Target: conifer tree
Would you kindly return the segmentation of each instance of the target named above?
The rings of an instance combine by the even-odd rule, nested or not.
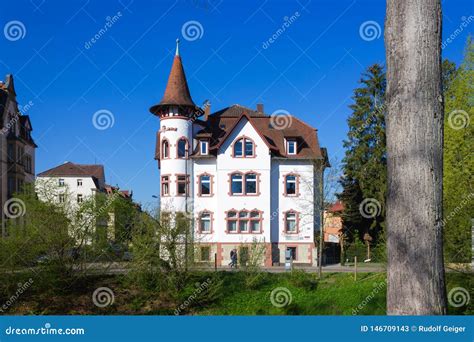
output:
[[[346,236],[352,239],[352,235],[356,235],[361,239],[368,236],[376,241],[379,234],[383,229],[384,221],[384,210],[386,186],[386,162],[384,106],[385,89],[386,85],[385,74],[382,66],[377,63],[368,68],[360,81],[361,86],[355,89],[353,98],[354,102],[350,107],[352,113],[348,120],[349,130],[347,140],[343,141],[346,152],[343,162],[343,176],[341,180],[342,191],[338,197],[344,203],[345,209],[343,215],[343,219]],[[360,205],[365,199],[370,200],[375,209],[370,215],[361,215]]]

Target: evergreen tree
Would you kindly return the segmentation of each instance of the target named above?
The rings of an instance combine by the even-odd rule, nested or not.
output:
[[[445,108],[444,143],[443,208],[444,242],[445,260],[449,262],[470,262],[471,254],[471,220],[474,216],[474,184],[473,180],[474,170],[474,161],[472,150],[474,143],[474,45],[472,37],[468,37],[464,60],[457,71],[452,71],[452,64],[450,73],[443,69],[443,74],[450,74],[445,85]],[[446,61],[443,66],[448,65]]]
[[[361,86],[355,89],[353,98],[354,102],[350,107],[352,113],[348,120],[349,130],[347,140],[343,142],[347,152],[343,161],[343,176],[341,180],[342,191],[338,196],[345,206],[343,217],[345,232],[349,237],[356,233],[360,239],[377,239],[379,232],[383,230],[385,213],[386,173],[385,122],[384,118],[385,110],[384,101],[386,85],[385,74],[382,66],[377,63],[368,68],[360,81]],[[377,207],[373,217],[364,217],[358,209],[364,199],[368,199]]]

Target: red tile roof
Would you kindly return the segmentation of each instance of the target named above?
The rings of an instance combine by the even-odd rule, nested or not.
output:
[[[167,85],[165,90],[164,95],[160,103],[150,108],[150,111],[155,114],[159,113],[159,108],[162,106],[174,105],[181,106],[185,106],[196,107],[191,97],[185,74],[180,55],[175,55],[171,70],[169,76]]]
[[[331,205],[328,209],[329,212],[340,212],[344,210],[344,206],[342,202],[338,201],[335,202],[335,203]]]
[[[67,162],[63,164],[38,174],[38,176],[73,176],[94,177],[101,180],[105,179],[104,169],[103,165],[93,164],[95,165],[80,164],[76,164],[71,162]]]
[[[317,130],[293,116],[289,115],[285,127],[281,128],[272,117],[239,105],[233,105],[210,115],[206,122],[199,121],[206,127],[197,133],[197,137],[208,137],[210,134],[211,149],[219,148],[229,135],[231,130],[236,126],[239,121],[245,118],[250,122],[276,156],[286,157],[292,159],[299,159],[316,158],[314,159],[326,158],[325,153],[319,145],[317,134]],[[296,138],[298,146],[298,153],[295,155],[286,155],[285,138]]]

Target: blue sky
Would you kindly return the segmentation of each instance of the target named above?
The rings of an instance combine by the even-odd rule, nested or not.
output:
[[[159,126],[158,119],[149,113],[148,108],[161,99],[172,62],[176,37],[181,39],[180,49],[194,102],[201,104],[209,98],[213,111],[236,103],[253,108],[260,102],[264,103],[267,114],[283,109],[299,117],[318,129],[321,144],[328,148],[330,158],[343,158],[342,141],[345,137],[352,93],[364,69],[373,63],[384,63],[383,27],[385,10],[385,0],[258,1],[184,0],[179,1],[97,0],[81,1],[17,0],[4,2],[0,14],[0,74],[14,73],[19,105],[28,105],[37,144],[37,173],[67,161],[105,164],[107,183],[133,190],[135,199],[146,205],[153,203],[152,196],[159,191],[159,172],[154,159],[155,133]],[[443,1],[444,39],[454,33],[469,16],[474,15],[472,0]],[[473,20],[443,50],[444,57],[460,63],[467,34],[473,31]],[[113,114],[113,126],[100,130],[93,123],[94,112],[106,110]],[[290,22],[283,33],[276,33],[286,21]],[[97,33],[100,37],[94,42],[90,41]],[[272,43],[267,42],[274,34],[276,38]],[[109,23],[106,32],[98,33]],[[199,33],[194,36],[193,25]],[[191,25],[189,32],[182,29]]]

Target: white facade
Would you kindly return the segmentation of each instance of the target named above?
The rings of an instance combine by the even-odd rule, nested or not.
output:
[[[238,123],[219,148],[215,156],[208,158],[177,158],[177,148],[178,140],[184,137],[193,144],[193,149],[188,149],[188,153],[199,148],[200,141],[204,140],[191,135],[199,125],[181,117],[176,118],[168,117],[160,121],[160,142],[161,211],[193,212],[195,239],[200,245],[209,246],[212,261],[215,253],[219,265],[226,265],[229,261],[230,250],[257,241],[267,246],[265,265],[270,265],[284,262],[286,248],[296,248],[295,263],[316,264],[315,236],[320,228],[319,194],[321,169],[310,159],[291,160],[284,158],[274,158],[267,144],[249,120],[244,117]],[[228,231],[227,213],[234,211],[238,213],[245,210],[249,212],[258,211],[260,216],[260,228],[258,232],[233,232]],[[245,174],[249,173],[257,175],[257,193],[250,195],[236,195],[231,193],[231,175],[235,172]],[[244,158],[233,157],[234,145],[241,137],[254,143],[253,157]],[[185,195],[178,195],[177,180],[178,175],[189,175],[189,189]],[[296,195],[285,195],[285,176],[290,174],[296,177]],[[200,195],[200,175],[210,176],[210,195]],[[293,211],[297,227],[295,232],[286,232],[285,214]],[[209,232],[201,232],[201,213],[210,213],[211,227]],[[163,177],[168,177],[168,190],[164,190]],[[165,152],[164,141],[169,143],[169,151]]]
[[[50,200],[59,203],[63,203],[66,201],[73,207],[77,207],[78,204],[92,198],[101,188],[98,187],[98,183],[93,177],[81,176],[43,176],[39,175],[36,181],[36,188],[38,195],[41,200]]]
[[[162,101],[150,108],[150,112],[160,118],[160,128],[157,135],[155,158],[160,169],[160,208],[162,212],[187,212],[193,219],[193,235],[200,249],[197,259],[207,262],[215,261],[217,265],[226,265],[229,261],[231,250],[237,249],[240,256],[249,254],[249,248],[263,246],[263,263],[267,266],[284,263],[287,252],[296,263],[316,264],[316,233],[320,230],[321,212],[322,172],[328,164],[325,149],[320,148],[316,130],[293,116],[275,118],[264,114],[263,105],[257,105],[257,111],[237,105],[230,106],[210,115],[209,103],[202,109],[195,105],[191,97],[180,55],[177,48]],[[199,119],[204,113],[204,119]]]

